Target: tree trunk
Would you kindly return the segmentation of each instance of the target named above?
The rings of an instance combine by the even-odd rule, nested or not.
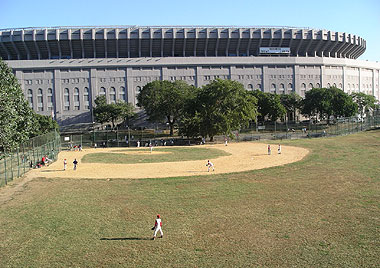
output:
[[[210,142],[213,142],[214,140],[214,136],[210,136]]]

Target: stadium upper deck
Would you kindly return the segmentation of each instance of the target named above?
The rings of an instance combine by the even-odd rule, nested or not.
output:
[[[127,58],[150,57],[208,57],[259,56],[298,56],[344,58],[355,59],[364,53],[366,46],[366,41],[359,36],[346,33],[306,28],[258,26],[249,27],[223,26],[98,26],[91,27],[61,27],[39,28],[5,29],[0,30],[0,57],[6,60],[70,59],[95,58]]]

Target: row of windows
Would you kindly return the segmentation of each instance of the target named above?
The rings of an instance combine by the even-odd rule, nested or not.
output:
[[[229,79],[229,75],[208,75],[204,76],[204,81],[214,80],[218,78],[223,79]]]
[[[316,79],[320,79],[320,75],[300,75],[300,78],[303,79],[311,79],[315,78]]]
[[[38,85],[41,85],[46,83],[47,84],[51,84],[53,83],[53,79],[38,79],[34,80],[34,83]],[[33,84],[33,80],[29,79],[25,80],[24,79],[24,84],[28,85],[32,85]]]
[[[99,78],[99,81],[103,83],[108,82],[124,82],[126,81],[125,77],[113,77],[109,78]]]
[[[269,75],[269,78],[272,79],[280,78],[283,79],[292,79],[293,77],[293,75]],[[262,77],[261,75],[260,78]]]
[[[53,110],[54,100],[54,99],[53,89],[48,87],[46,97],[47,95],[47,110],[49,111]],[[40,87],[37,91],[37,111],[44,111],[44,106],[43,91]],[[33,95],[33,91],[32,89],[28,89],[27,92],[27,97],[30,107],[33,108],[33,101],[34,103]]]
[[[88,82],[87,83],[89,82],[89,78],[72,78],[70,79],[61,79],[61,83],[64,84],[79,84],[80,82],[84,83]]]
[[[171,76],[170,79],[172,81],[181,80],[186,81],[186,80],[190,81],[194,81],[196,78],[196,76]]]
[[[134,77],[133,80],[135,82],[148,82],[153,81],[160,80],[160,77],[156,76],[157,77],[147,76],[137,76],[139,77]]]
[[[248,79],[262,79],[262,75],[237,75],[237,77],[239,80]]]
[[[128,100],[126,98],[125,86],[124,88],[123,86],[118,89],[118,92],[117,92],[115,87],[111,87],[108,89],[104,88],[106,87],[101,87],[99,93],[99,95],[104,96],[109,100],[109,103],[114,103],[118,100],[124,101]],[[118,95],[118,99],[117,97]]]

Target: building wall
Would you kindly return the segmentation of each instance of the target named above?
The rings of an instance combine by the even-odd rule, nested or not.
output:
[[[136,106],[136,97],[139,90],[147,83],[157,80],[181,80],[198,87],[205,85],[217,78],[234,80],[242,83],[247,90],[259,89],[268,92],[283,94],[295,92],[304,98],[306,91],[314,87],[324,87],[335,86],[342,89],[347,93],[360,92],[374,95],[378,100],[380,96],[379,88],[380,82],[380,63],[346,59],[314,57],[194,57],[177,58],[168,57],[164,58],[108,59],[85,59],[8,61],[7,63],[14,71],[20,82],[25,95],[35,111],[45,115],[53,115],[61,125],[82,122],[89,122],[93,121],[91,110],[94,100],[98,95],[105,94],[109,104],[118,100],[125,100]]]

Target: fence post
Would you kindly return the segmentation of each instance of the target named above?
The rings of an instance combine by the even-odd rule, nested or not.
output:
[[[4,180],[5,178],[4,182],[5,180],[5,185],[7,185],[7,173],[6,158],[7,158],[6,155],[6,150],[4,150]]]
[[[18,169],[17,167],[18,171],[18,176],[16,177],[20,177],[20,163],[19,159],[20,161],[19,154],[19,146],[17,149],[17,155]]]
[[[25,163],[26,165],[27,159],[25,157],[25,153],[24,144],[22,145],[23,153],[23,167],[24,173],[23,171],[24,175],[26,172],[25,167]]]
[[[13,176],[14,178],[13,173],[13,155],[11,152],[11,162],[10,160],[11,168],[11,180],[13,180]]]

